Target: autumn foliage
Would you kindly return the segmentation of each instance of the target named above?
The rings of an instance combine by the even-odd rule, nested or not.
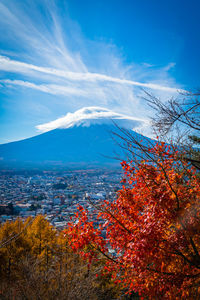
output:
[[[68,299],[72,300],[105,299],[111,299],[121,292],[113,283],[109,276],[102,278],[95,276],[101,272],[103,262],[99,261],[88,266],[88,262],[84,261],[78,254],[73,253],[68,245],[68,237],[52,226],[44,216],[39,215],[35,218],[29,218],[26,220],[18,219],[12,222],[6,222],[0,225],[0,299],[29,299],[33,300],[38,299]]]
[[[116,198],[113,202],[104,201],[100,206],[96,207],[98,212],[99,226],[95,225],[90,219],[89,212],[80,207],[76,217],[76,222],[71,222],[66,230],[72,249],[90,260],[96,260],[100,257],[104,257],[106,262],[102,275],[109,273],[117,283],[121,282],[128,292],[136,292],[142,297],[153,299],[197,299],[200,295],[200,183],[195,170],[180,158],[178,151],[163,143],[159,143],[154,147],[147,150],[146,159],[135,164],[131,162],[122,162],[124,173],[123,185]]]

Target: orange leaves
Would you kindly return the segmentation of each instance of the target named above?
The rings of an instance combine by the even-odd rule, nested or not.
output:
[[[193,284],[198,284],[198,274],[200,266],[200,218],[199,202],[200,198],[199,178],[191,168],[177,159],[178,153],[169,146],[162,143],[149,150],[154,159],[150,162],[146,161],[138,162],[138,166],[132,166],[132,163],[122,162],[125,177],[122,181],[123,185],[116,200],[112,202],[104,201],[100,208],[98,219],[101,224],[97,227],[91,222],[87,211],[80,207],[75,224],[70,223],[67,232],[71,238],[70,242],[73,249],[88,257],[97,256],[97,252],[107,260],[106,272],[111,272],[116,281],[119,276],[125,287],[142,295],[147,296],[151,299],[159,298],[164,299],[173,299],[180,298],[182,294],[191,295]]]

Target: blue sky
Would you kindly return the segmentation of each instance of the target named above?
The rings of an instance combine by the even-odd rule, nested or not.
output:
[[[36,126],[50,122],[63,116],[69,112],[73,112],[86,106],[98,106],[110,109],[118,113],[147,119],[153,114],[142,98],[144,89],[159,97],[164,101],[177,95],[177,90],[190,90],[199,88],[200,51],[200,25],[199,20],[200,4],[199,0],[170,0],[166,1],[150,0],[83,0],[29,0],[0,0],[0,120],[1,124],[0,143],[4,143],[29,137],[39,133]]]

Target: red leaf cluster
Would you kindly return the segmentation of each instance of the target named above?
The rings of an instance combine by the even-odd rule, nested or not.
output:
[[[98,251],[106,259],[105,272],[111,273],[116,282],[121,282],[129,291],[133,291],[151,299],[193,299],[199,297],[200,269],[200,207],[199,203],[200,197],[200,191],[199,178],[196,174],[195,170],[189,167],[186,162],[179,160],[177,151],[172,151],[171,147],[161,143],[148,151],[154,157],[153,161],[139,161],[136,168],[133,163],[121,162],[126,177],[122,181],[124,185],[118,193],[117,199],[112,202],[105,201],[99,208],[98,216],[100,224],[97,229],[88,218],[88,212],[81,207],[77,215],[76,223],[70,223],[66,231],[70,238],[70,242],[73,249],[90,258],[98,258]],[[106,232],[106,238],[103,238],[103,232]]]

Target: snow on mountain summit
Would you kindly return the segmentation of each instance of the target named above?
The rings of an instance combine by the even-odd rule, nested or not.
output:
[[[85,107],[78,110],[73,113],[68,113],[64,116],[53,121],[35,126],[41,132],[45,132],[56,129],[61,128],[59,129],[70,128],[76,126],[84,126],[88,127],[94,124],[111,124],[113,120],[118,126],[123,127],[127,129],[133,129],[135,130],[144,126],[148,124],[146,120],[137,118],[114,112],[106,108],[98,107]]]

